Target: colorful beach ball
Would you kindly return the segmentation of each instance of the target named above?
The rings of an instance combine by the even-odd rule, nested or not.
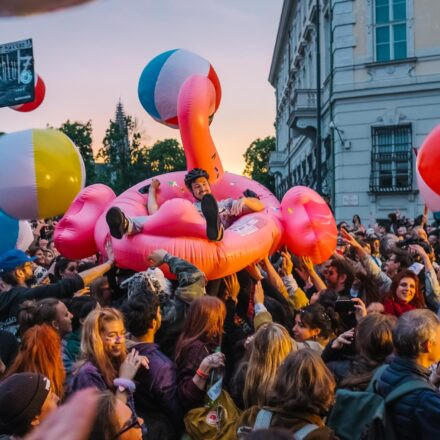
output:
[[[182,49],[175,49],[163,53],[157,56],[149,62],[142,72],[139,82],[138,89],[138,95],[141,103],[145,110],[157,121],[174,128],[178,128],[177,111],[177,100],[180,89],[184,82],[192,75],[202,75],[208,77],[213,84],[216,91],[216,100],[215,111],[218,108],[221,97],[221,87],[216,73],[209,61],[192,52]]]
[[[15,106],[11,106],[10,108],[20,112],[29,112],[34,110],[40,106],[44,99],[46,90],[45,83],[39,75],[35,75],[35,96],[33,101],[21,104]]]
[[[63,214],[80,190],[84,187],[85,179],[85,170],[83,161],[79,151],[68,137],[60,131],[51,129],[31,129],[0,136],[0,208],[8,215],[17,219],[31,219],[46,218]]]
[[[31,226],[27,220],[18,220],[8,216],[0,210],[0,254],[14,248],[26,251],[33,242],[34,238]]]
[[[417,173],[417,178],[419,190],[422,197],[429,209],[434,212],[440,211],[440,175],[439,171],[440,161],[440,124],[429,134],[420,148],[417,153],[417,159],[416,163]]]

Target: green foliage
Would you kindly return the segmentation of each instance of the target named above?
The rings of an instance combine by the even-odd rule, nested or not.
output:
[[[98,181],[105,183],[113,188],[118,194],[137,183],[153,176],[180,170],[185,170],[186,166],[184,151],[176,139],[167,139],[158,141],[151,147],[141,146],[142,138],[137,128],[136,120],[131,116],[125,114],[120,102],[116,109],[115,121],[111,120],[101,147],[96,158],[104,160],[104,164],[98,166]]]
[[[131,186],[139,180],[136,170],[133,169],[133,163],[137,163],[140,155],[142,155],[141,148],[141,135],[137,130],[137,125],[136,121],[133,117],[123,115],[122,120],[116,121],[110,120],[110,124],[103,140],[103,146],[99,149],[97,158],[102,159],[107,166],[105,168],[105,174],[100,176],[105,178],[104,183],[108,184],[114,189],[116,193],[120,193]]]
[[[95,182],[96,176],[95,165],[92,148],[92,124],[90,120],[86,123],[74,122],[67,120],[58,129],[68,136],[74,143],[78,147],[84,162],[86,173],[86,185],[89,185]]]
[[[248,148],[243,156],[245,160],[245,164],[244,174],[259,182],[273,192],[274,192],[274,176],[269,175],[269,160],[270,152],[275,150],[276,145],[274,137],[267,137],[263,139],[256,139]]]
[[[166,139],[158,141],[151,147],[142,146],[142,136],[138,129],[136,119],[125,114],[121,101],[117,104],[115,119],[110,121],[103,140],[103,144],[96,157],[101,162],[95,162],[92,149],[92,121],[85,123],[67,121],[58,128],[71,138],[80,151],[84,161],[87,175],[86,185],[94,183],[103,183],[109,186],[118,194],[139,182],[151,177],[162,174],[186,169],[186,162],[183,148],[176,139]]]
[[[151,148],[147,150],[146,158],[152,176],[158,175],[175,171],[181,171],[186,169],[186,161],[184,151],[176,139],[166,139],[165,140],[157,141]]]

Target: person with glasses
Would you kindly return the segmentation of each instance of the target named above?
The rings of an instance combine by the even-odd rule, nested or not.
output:
[[[104,440],[136,440],[146,438],[147,430],[144,425],[144,421],[133,412],[130,407],[115,397],[115,395],[109,391],[105,391],[99,395],[95,419],[92,429],[88,438],[91,440],[97,439]]]
[[[79,291],[96,279],[106,273],[113,265],[112,250],[109,244],[107,254],[110,257],[108,261],[91,269],[75,274],[71,277],[63,279],[53,284],[30,287],[34,279],[33,268],[33,260],[35,259],[28,256],[22,251],[17,249],[10,250],[0,255],[0,277],[6,284],[10,286],[9,290],[0,293],[0,330],[6,330],[16,335],[18,330],[18,322],[17,317],[19,310],[20,304],[27,300],[40,300],[46,298],[55,298],[60,299],[71,298],[75,292]]]

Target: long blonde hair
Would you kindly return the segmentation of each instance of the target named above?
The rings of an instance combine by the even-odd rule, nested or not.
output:
[[[248,408],[253,405],[264,406],[267,402],[267,397],[272,387],[279,366],[291,351],[296,350],[296,344],[292,340],[287,330],[281,325],[275,323],[271,323],[259,329],[255,335],[251,352],[247,368],[247,372],[244,386],[243,397],[245,407]]]
[[[104,325],[109,322],[116,321],[124,322],[122,314],[117,309],[111,308],[94,309],[86,318],[84,324],[82,331],[81,346],[81,360],[78,364],[77,368],[81,367],[85,362],[90,361],[98,368],[109,388],[114,389],[113,380],[118,376],[119,368],[126,356],[125,343],[123,343],[123,349],[118,359],[111,358],[105,351],[102,336],[104,329]]]

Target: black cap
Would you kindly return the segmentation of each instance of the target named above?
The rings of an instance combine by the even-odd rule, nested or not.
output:
[[[197,179],[201,177],[203,177],[209,180],[209,175],[206,170],[199,168],[194,168],[187,173],[184,178],[185,185],[190,189],[191,189],[191,184]]]
[[[49,379],[42,375],[37,373],[18,373],[10,376],[0,383],[0,433],[14,435],[20,435],[28,431],[32,421],[37,416],[41,413],[41,409],[50,391],[50,383]]]

